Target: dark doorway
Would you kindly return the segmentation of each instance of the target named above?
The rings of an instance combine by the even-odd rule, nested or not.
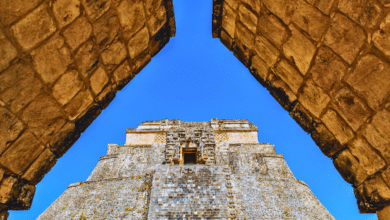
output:
[[[196,154],[195,152],[193,153],[184,153],[184,164],[196,164]]]

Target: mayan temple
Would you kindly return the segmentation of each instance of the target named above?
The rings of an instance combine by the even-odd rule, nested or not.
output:
[[[310,190],[307,184],[295,178],[285,161],[283,155],[275,153],[275,148],[272,144],[258,142],[258,128],[246,120],[224,120],[213,119],[207,122],[185,122],[178,120],[147,121],[142,123],[136,129],[127,129],[125,145],[108,144],[107,155],[103,155],[86,181],[71,184],[66,190],[38,219],[42,220],[61,219],[309,219],[313,220],[334,219],[331,215]]]

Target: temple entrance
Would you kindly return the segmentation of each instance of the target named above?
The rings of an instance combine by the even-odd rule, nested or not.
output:
[[[197,164],[197,148],[182,148],[182,164]]]

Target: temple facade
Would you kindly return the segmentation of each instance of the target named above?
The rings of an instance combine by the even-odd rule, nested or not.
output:
[[[275,153],[275,148],[272,144],[258,142],[258,128],[246,120],[226,120],[212,119],[207,122],[185,122],[177,120],[145,121],[136,128],[126,130],[126,141],[125,145],[109,144],[107,154],[101,157],[95,168],[86,181],[71,184],[61,196],[39,216],[39,220],[50,219],[322,219],[335,219],[312,193],[307,184],[295,178],[285,161],[283,155]]]

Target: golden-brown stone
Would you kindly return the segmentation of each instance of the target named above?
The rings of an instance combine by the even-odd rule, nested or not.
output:
[[[3,179],[0,186],[0,202],[1,204],[5,204],[12,200],[17,195],[19,187],[18,180],[17,178],[10,176],[9,177],[3,178]]]
[[[236,27],[236,32],[235,39],[240,41],[242,43],[250,50],[253,48],[254,44],[254,34],[250,32],[250,30],[245,27],[241,22],[237,22]]]
[[[224,44],[227,49],[232,50],[233,40],[226,32],[226,31],[222,29],[221,31],[220,38],[221,42]]]
[[[77,62],[81,75],[85,78],[87,78],[90,74],[92,72],[99,66],[98,53],[97,48],[93,43],[92,41],[88,41],[80,47],[75,55],[76,62]]]
[[[147,28],[145,27],[142,29],[129,41],[128,46],[129,51],[131,59],[134,59],[139,55],[146,49],[148,48],[149,40],[149,33]]]
[[[390,188],[390,166],[387,167],[387,168],[382,171],[382,177],[383,179]]]
[[[269,13],[265,10],[261,10],[258,22],[258,30],[271,42],[279,49],[288,38],[290,34],[288,28],[286,28],[284,24],[275,16]]]
[[[343,147],[336,139],[332,133],[328,130],[324,124],[320,123],[314,123],[313,129],[314,129],[311,134],[311,136],[314,141],[321,150],[326,156],[331,157],[336,153],[342,149]]]
[[[9,66],[10,61],[14,59],[17,55],[18,51],[17,50],[14,46],[6,37],[0,29],[0,55],[1,53],[0,60],[0,71],[1,71],[7,67]]]
[[[298,99],[301,104],[311,112],[314,116],[319,117],[324,108],[329,104],[330,98],[320,87],[318,87],[314,81],[310,79],[309,78],[306,82]]]
[[[243,0],[240,2],[247,4],[255,13],[259,14],[261,9],[261,0]]]
[[[388,220],[388,218],[390,215],[390,206],[386,206],[386,207],[382,209],[379,211],[377,211],[377,214],[378,220]]]
[[[4,152],[11,142],[17,138],[23,129],[24,127],[23,123],[13,114],[10,112],[5,108],[0,106],[0,138],[1,136],[0,143],[0,154]],[[0,180],[1,182],[1,177]]]
[[[61,28],[69,24],[73,21],[79,16],[80,12],[80,0],[55,0],[52,7],[53,13],[60,27]]]
[[[48,13],[46,4],[43,4],[37,8],[17,23],[11,28],[15,37],[20,45],[26,50],[30,49],[35,46],[40,42],[47,38],[55,32],[56,28],[55,23],[52,17]]]
[[[308,0],[309,3],[316,7],[324,13],[324,14],[329,15],[334,2],[336,1],[334,0]]]
[[[31,0],[27,1],[23,0],[3,0],[1,1],[0,2],[0,20],[4,25],[8,25],[12,23],[18,19],[32,9],[36,7],[39,3],[43,1],[44,0]]]
[[[380,25],[380,29],[374,32],[372,36],[372,40],[375,46],[386,55],[389,57],[390,57],[390,13],[388,13]]]
[[[77,130],[74,123],[68,122],[57,132],[49,142],[48,145],[51,148],[58,158],[62,157],[63,154],[72,146],[75,141],[79,138],[80,134]]]
[[[303,78],[301,74],[290,64],[289,64],[287,60],[283,59],[278,63],[276,65],[275,71],[278,76],[280,76],[283,81],[287,83],[287,84],[295,94],[297,94],[300,87],[303,82]]]
[[[112,44],[108,45],[109,47],[101,53],[102,62],[106,65],[109,72],[110,72],[126,58],[127,54],[126,46],[119,40],[115,40],[117,41],[112,42]]]
[[[390,161],[390,149],[388,146],[390,145],[390,141],[379,132],[376,127],[372,124],[368,124],[362,132],[362,133],[367,140],[371,145],[373,147],[379,151],[382,156],[387,162],[388,164]]]
[[[118,17],[115,10],[111,9],[101,17],[93,23],[93,32],[95,37],[96,43],[100,48],[101,50],[106,48],[107,45],[111,44],[114,39],[119,36],[120,25]]]
[[[85,10],[91,22],[99,18],[100,17],[110,8],[111,2],[110,0],[81,0]]]
[[[127,41],[131,39],[144,25],[146,21],[145,18],[145,13],[143,3],[141,0],[124,0],[118,5],[117,10],[120,22],[122,26],[123,34],[126,40]]]
[[[154,36],[163,26],[167,21],[166,12],[166,10],[164,6],[162,6],[164,5],[160,6],[156,12],[152,14],[147,23],[149,31],[151,36]]]
[[[156,11],[158,10],[156,9],[159,9],[162,4],[162,0],[146,0],[144,1],[146,16],[149,17]]]
[[[354,134],[352,130],[348,125],[341,117],[337,112],[331,109],[328,109],[326,113],[322,116],[322,120],[328,129],[334,134],[336,138],[340,143],[342,146],[354,137]]]
[[[358,200],[359,210],[362,211],[361,209],[367,209],[372,212],[372,209],[380,209],[386,202],[390,200],[390,190],[386,183],[382,179],[380,174],[376,174],[375,176],[369,179],[368,179],[362,184],[354,190],[355,193],[355,197],[359,199]]]
[[[380,20],[383,12],[382,7],[376,0],[353,1],[345,0],[340,0],[338,6],[339,10],[346,14],[346,15],[357,23],[367,28],[374,28]]]
[[[22,178],[28,181],[33,184],[35,184],[39,183],[47,172],[49,172],[52,167],[53,167],[57,160],[56,156],[51,152],[49,148],[46,148],[39,156],[23,175]]]
[[[229,5],[225,3],[223,4],[222,27],[226,32],[229,36],[233,38],[235,35],[236,13],[228,6]]]
[[[313,130],[313,118],[310,114],[301,104],[302,103],[297,102],[293,108],[290,112],[289,115],[300,125],[303,130],[309,133],[310,132]]]
[[[268,74],[268,67],[266,62],[261,59],[258,55],[256,55],[252,57],[251,68],[250,67],[251,72],[252,72],[256,75],[255,78],[259,78],[264,82],[266,81]]]
[[[347,62],[348,64],[352,64],[366,40],[366,37],[363,29],[345,16],[340,13],[336,13],[332,19],[330,27],[325,35],[325,39],[324,43],[331,48]]]
[[[77,70],[70,70],[61,76],[57,82],[55,84],[52,89],[53,93],[53,95],[60,104],[63,105],[67,104],[77,93],[82,87],[83,86],[83,82],[79,79]]]
[[[86,17],[79,17],[71,24],[67,27],[63,33],[64,37],[65,37],[66,41],[73,51],[77,49],[81,44],[88,40],[92,32],[92,26],[89,22]]]
[[[72,61],[70,52],[68,48],[65,44],[64,39],[60,36],[56,34],[46,43],[39,47],[35,50],[31,52],[31,54],[35,68],[42,78],[46,83],[51,83],[55,81],[59,76],[65,72],[68,66]]]
[[[353,184],[354,186],[358,186],[359,185],[368,177],[366,171],[361,167],[359,163],[356,159],[351,153],[349,149],[347,149],[349,148],[345,149],[339,154],[337,156],[333,161],[333,163],[336,168],[346,182]]]
[[[255,45],[254,49],[258,56],[266,62],[269,67],[273,67],[276,62],[278,58],[280,53],[278,49],[271,44],[267,39],[260,35],[258,35],[255,40]]]
[[[97,95],[101,92],[104,86],[108,83],[108,79],[107,75],[102,67],[99,67],[92,75],[90,78],[90,82],[92,91]]]
[[[131,69],[132,69],[134,75],[138,74],[151,60],[151,56],[148,50],[146,50],[138,56],[135,60],[133,60]]]
[[[258,19],[256,15],[245,6],[246,5],[241,4],[238,9],[238,15],[239,21],[241,21],[243,25],[253,33],[256,34],[257,23]]]
[[[267,8],[270,11],[278,17],[287,25],[289,25],[295,8],[296,0],[263,0],[263,3]]]
[[[240,0],[225,0],[224,2],[228,4],[233,10],[237,10],[238,8],[239,3],[240,5]]]
[[[118,90],[122,89],[126,83],[130,81],[133,77],[132,71],[129,64],[128,63],[126,59],[113,73],[113,76],[118,87]]]
[[[93,98],[89,90],[85,89],[87,90],[82,89],[65,107],[65,112],[69,115],[69,119],[73,121],[91,105],[93,101]]]
[[[271,73],[272,74],[269,74],[267,81],[268,79],[269,84],[267,88],[270,92],[270,93],[279,103],[285,110],[290,111],[292,105],[297,98],[295,94],[287,84],[278,76]]]

